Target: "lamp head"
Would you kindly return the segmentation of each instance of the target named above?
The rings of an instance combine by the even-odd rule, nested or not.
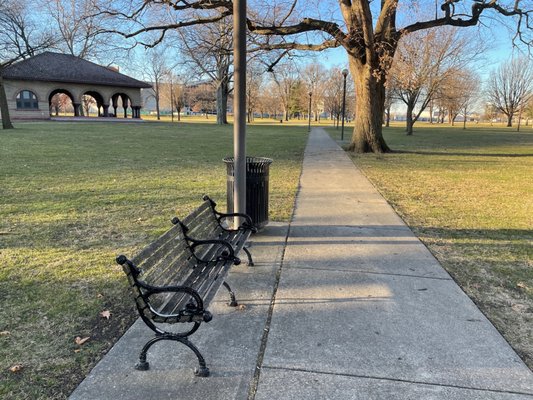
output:
[[[347,69],[343,69],[342,71],[342,75],[346,78],[347,76],[349,71]]]

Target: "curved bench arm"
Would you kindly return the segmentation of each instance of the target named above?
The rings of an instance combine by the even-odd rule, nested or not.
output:
[[[253,233],[257,233],[257,228],[253,224],[253,222],[250,216],[244,213],[222,213],[216,210],[216,203],[208,196],[204,194],[203,199],[205,201],[209,201],[212,210],[216,217],[220,227],[224,230],[227,231],[249,230]],[[228,229],[224,227],[221,223],[223,219],[227,218],[231,218],[233,217],[240,217],[245,219],[246,221],[241,224],[237,229]]]
[[[179,225],[186,241],[195,258],[199,261],[205,263],[210,262],[216,260],[207,260],[199,258],[196,254],[195,248],[202,245],[217,244],[225,247],[228,251],[224,251],[221,255],[217,257],[216,261],[227,260],[231,260],[235,265],[239,265],[241,261],[235,254],[234,250],[230,243],[224,240],[217,239],[205,240],[199,240],[191,237],[186,233],[190,230],[184,223],[179,220],[180,219],[176,217],[172,219],[172,224]]]
[[[192,246],[191,244],[190,247],[194,254],[194,249],[199,246],[212,244],[215,245],[221,245],[227,249],[227,251],[224,251],[221,255],[217,257],[217,261],[227,260],[231,260],[235,265],[239,265],[242,261],[237,257],[235,255],[233,247],[227,241],[218,239],[204,240],[198,240],[188,237],[187,236],[187,240],[192,242]],[[214,260],[205,260],[199,258],[195,256],[198,260],[202,262],[208,262]]]
[[[190,320],[188,322],[197,322],[195,317],[200,317],[204,322],[208,322],[212,319],[212,315],[206,310],[204,308],[203,300],[196,290],[185,286],[166,286],[162,287],[150,285],[138,280],[139,286],[146,290],[145,296],[143,296],[152,313],[162,318],[172,318],[176,317],[179,318],[183,317]],[[190,295],[197,304],[190,303],[176,314],[163,314],[155,310],[151,307],[149,298],[154,295],[163,293],[182,293]]]

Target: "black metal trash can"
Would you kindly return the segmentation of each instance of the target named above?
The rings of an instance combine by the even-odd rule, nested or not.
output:
[[[246,213],[251,217],[254,224],[259,230],[268,224],[269,204],[269,167],[273,160],[269,158],[259,157],[250,157],[246,156]],[[227,167],[227,212],[232,213],[234,209],[234,157],[227,157],[223,160]]]

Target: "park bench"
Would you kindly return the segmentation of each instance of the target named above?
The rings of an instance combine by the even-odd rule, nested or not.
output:
[[[229,292],[231,301],[228,305],[237,306],[235,295],[225,280],[231,266],[241,264],[237,255],[244,246],[251,233],[255,231],[248,216],[239,214],[245,220],[237,229],[229,229],[223,220],[234,217],[236,214],[223,214],[216,211],[214,202],[206,196],[201,206],[182,220],[174,218],[172,228],[142,250],[131,260],[122,254],[115,259],[122,267],[127,276],[140,316],[147,326],[155,332],[155,337],[148,341],[142,349],[136,369],[141,370],[149,370],[149,364],[146,360],[148,351],[152,345],[161,340],[170,340],[179,342],[190,348],[198,358],[199,366],[195,371],[196,376],[207,377],[209,373],[205,360],[195,345],[189,341],[188,337],[198,330],[202,322],[212,321],[212,315],[207,309],[222,284]],[[183,323],[188,325],[183,332],[168,331],[167,324]],[[247,251],[251,263],[251,257]]]

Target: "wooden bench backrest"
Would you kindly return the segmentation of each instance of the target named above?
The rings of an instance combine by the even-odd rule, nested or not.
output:
[[[149,285],[161,287],[170,286],[185,286],[194,289],[202,298],[205,305],[209,304],[233,263],[231,260],[216,260],[222,253],[224,249],[219,246],[207,245],[198,247],[196,252],[198,257],[215,260],[207,263],[198,262],[188,245],[180,225],[174,226],[168,231],[142,250],[131,260],[135,266],[142,271],[137,279]],[[146,290],[136,284],[130,267],[124,263],[123,268],[128,277],[137,305],[146,317],[157,322],[175,322],[158,316],[157,314],[172,314],[184,308],[186,303],[190,301],[191,296],[186,294],[167,293],[149,296],[149,306],[146,301]],[[208,233],[212,234],[218,225],[211,209],[211,205],[207,201],[182,221],[193,228],[186,233],[192,237],[199,234],[201,238]]]
[[[189,228],[187,235],[193,238],[198,239],[215,238],[214,233],[218,236],[222,232],[212,208],[209,200],[206,200],[195,210],[181,221]]]

